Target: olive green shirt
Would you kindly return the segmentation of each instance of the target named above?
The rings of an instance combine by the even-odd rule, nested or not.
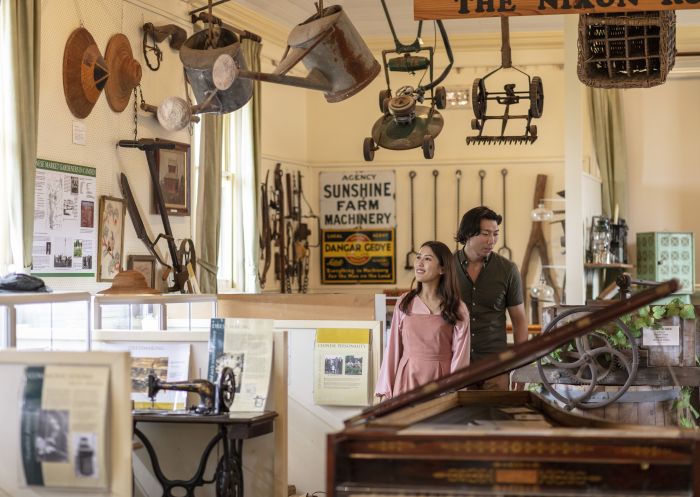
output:
[[[506,309],[523,303],[523,298],[521,280],[517,266],[512,262],[494,252],[484,261],[484,265],[477,278],[476,283],[472,281],[467,272],[467,259],[461,249],[454,253],[458,283],[462,299],[467,306],[470,314],[471,348],[471,358],[472,362],[501,351],[507,347],[506,330]]]

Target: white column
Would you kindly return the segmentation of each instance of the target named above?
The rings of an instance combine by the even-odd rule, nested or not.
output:
[[[578,15],[565,15],[564,47],[565,95],[565,147],[564,151],[565,165],[566,225],[566,304],[583,304],[585,299],[585,282],[584,273],[585,251],[583,244],[584,223],[581,179],[583,150],[582,137],[583,106],[584,100],[583,96],[584,86],[577,78],[577,59]]]

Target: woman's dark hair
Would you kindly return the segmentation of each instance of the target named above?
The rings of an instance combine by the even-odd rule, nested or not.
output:
[[[480,206],[471,209],[464,214],[461,220],[455,240],[460,243],[465,244],[468,239],[478,234],[481,229],[481,220],[484,219],[496,221],[499,226],[502,221],[502,216],[485,206]]]
[[[421,248],[425,247],[429,247],[434,254],[443,270],[438,286],[438,294],[441,300],[442,306],[442,310],[441,315],[447,322],[453,325],[461,318],[459,311],[461,300],[457,279],[454,258],[449,248],[443,243],[439,241],[427,241],[421,245]],[[422,291],[422,283],[418,282],[416,288],[409,291],[401,302],[399,307],[402,312],[410,314],[409,310],[412,300]]]

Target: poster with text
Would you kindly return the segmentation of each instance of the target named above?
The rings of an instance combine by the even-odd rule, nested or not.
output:
[[[395,227],[395,171],[355,172],[320,172],[320,213],[322,230],[365,229],[387,229]]]
[[[35,187],[34,228],[32,251],[32,273],[38,276],[94,276],[96,260],[96,168],[37,159]]]
[[[164,390],[158,392],[154,401],[147,396],[149,374],[153,374],[162,382],[188,381],[189,377],[190,344],[186,343],[111,342],[113,343],[95,342],[94,348],[98,350],[117,351],[129,351],[131,358],[131,398],[134,409],[178,410],[186,407],[187,392],[182,391]]]
[[[396,283],[396,256],[395,229],[384,230],[327,230],[322,232],[321,256],[322,260],[322,271],[321,284],[363,284]]]
[[[369,406],[369,350],[371,331],[367,329],[361,329],[319,328],[316,333],[316,340],[314,354],[314,402],[319,405],[352,406]]]
[[[107,471],[108,438],[106,434],[109,369],[103,366],[50,366],[30,366],[26,368],[22,402],[20,436],[22,471],[21,480],[31,486],[54,488],[106,489],[109,483]]]
[[[264,411],[268,394],[272,368],[273,332],[273,319],[260,319],[212,318],[211,323],[209,346],[208,380],[216,383],[223,368],[228,366],[233,371],[235,393],[230,412],[249,412]]]

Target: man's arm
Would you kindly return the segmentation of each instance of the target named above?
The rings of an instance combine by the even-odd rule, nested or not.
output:
[[[528,340],[528,326],[524,303],[522,303],[507,308],[510,319],[512,324],[514,341],[517,344],[522,343]]]

